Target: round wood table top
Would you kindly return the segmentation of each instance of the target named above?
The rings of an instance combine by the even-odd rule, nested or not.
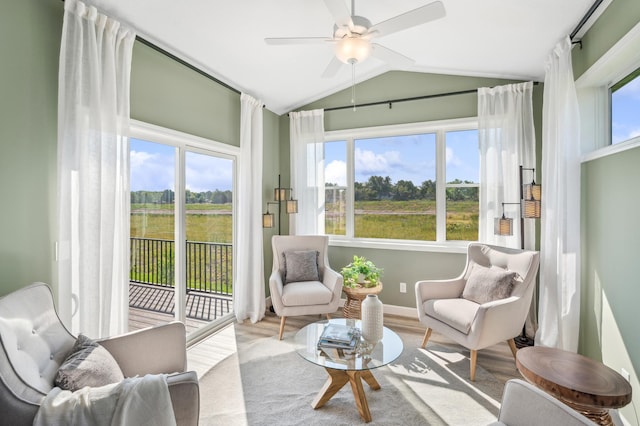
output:
[[[526,379],[560,399],[571,403],[594,407],[611,408],[620,408],[631,402],[632,390],[630,383],[614,370],[605,365],[590,358],[571,352],[553,348],[541,347],[528,347],[518,350],[516,357],[516,363],[519,370]]]

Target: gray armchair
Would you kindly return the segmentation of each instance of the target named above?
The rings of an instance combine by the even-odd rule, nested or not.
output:
[[[507,341],[515,359],[516,349],[514,338],[520,334],[529,310],[539,264],[539,252],[494,246],[480,243],[470,243],[467,250],[467,263],[465,269],[459,277],[447,280],[418,281],[415,286],[416,301],[419,320],[427,327],[422,344],[424,349],[433,330],[452,339],[470,350],[470,379],[475,381],[477,351],[503,341]],[[468,284],[473,274],[475,283],[482,272],[487,276],[502,274],[506,276],[515,272],[513,288],[506,296],[486,301],[466,297],[465,289],[470,291]],[[484,289],[489,291],[497,288],[486,285]]]
[[[272,240],[273,256],[273,269],[269,280],[271,301],[275,312],[281,319],[279,334],[280,341],[283,335],[286,317],[315,314],[330,314],[335,312],[339,307],[343,279],[341,275],[330,268],[328,260],[328,236],[273,236]],[[285,253],[296,252],[307,252],[312,251],[317,252],[316,263],[311,267],[317,267],[317,273],[312,273],[313,277],[308,277],[303,280],[286,280],[287,268],[285,260]],[[290,273],[294,265],[288,265]]]
[[[53,387],[57,370],[74,344],[76,339],[64,326],[56,313],[50,288],[44,283],[35,283],[0,298],[0,388],[0,410],[5,424],[18,425],[31,425],[43,399]],[[111,354],[119,365],[125,377],[149,374],[168,374],[169,391],[177,425],[197,425],[199,417],[199,387],[196,372],[186,372],[186,337],[184,325],[178,321],[165,325],[146,329],[99,341]]]

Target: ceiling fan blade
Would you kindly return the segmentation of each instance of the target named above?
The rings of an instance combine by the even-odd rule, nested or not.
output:
[[[264,38],[266,44],[273,45],[285,45],[316,44],[330,42],[334,40],[324,37],[284,37],[282,38]]]
[[[346,26],[353,30],[353,23],[351,18],[351,14],[344,0],[324,0],[326,6],[329,11],[333,17],[337,26],[342,27]]]
[[[438,19],[444,17],[446,14],[445,9],[441,1],[436,1],[392,18],[372,26],[369,30],[370,33],[375,32],[377,36],[384,36]]]
[[[341,67],[341,66],[345,64],[339,60],[336,56],[333,56],[332,60],[330,62],[323,73],[322,74],[322,78],[331,78],[335,76]]]
[[[412,66],[415,62],[414,60],[403,55],[395,51],[375,43],[372,43],[372,56],[377,58],[387,63],[393,67],[401,69],[406,68]]]

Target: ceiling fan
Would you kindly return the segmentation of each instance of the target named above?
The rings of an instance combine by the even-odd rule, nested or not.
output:
[[[351,13],[347,7],[344,0],[324,0],[326,6],[335,20],[333,38],[319,37],[299,37],[265,38],[266,43],[272,45],[280,45],[330,43],[335,44],[335,55],[321,76],[327,78],[333,77],[344,63],[353,65],[362,62],[371,55],[398,68],[403,68],[413,64],[413,60],[395,51],[373,42],[371,40],[435,20],[445,16],[445,10],[441,1],[436,1],[394,17],[374,25],[366,18],[355,14],[355,0],[351,0]]]

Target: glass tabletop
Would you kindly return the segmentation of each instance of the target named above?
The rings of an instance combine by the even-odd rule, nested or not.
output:
[[[369,344],[361,339],[357,349],[354,354],[336,350],[319,350],[317,344],[326,324],[341,324],[361,329],[361,320],[338,318],[312,323],[299,330],[295,336],[296,352],[306,360],[323,367],[342,370],[368,370],[383,366],[392,362],[399,357],[403,349],[403,343],[399,336],[393,331],[384,326],[383,339],[375,344]]]

